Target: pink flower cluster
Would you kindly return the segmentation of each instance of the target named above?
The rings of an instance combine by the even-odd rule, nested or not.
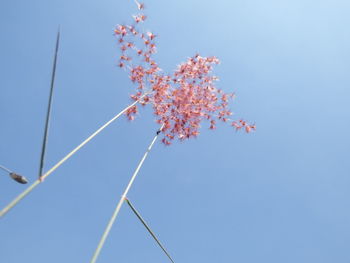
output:
[[[146,16],[143,14],[133,15],[134,21],[133,25],[118,25],[114,31],[116,36],[118,36],[118,43],[121,51],[121,55],[119,59],[119,66],[126,69],[129,73],[131,81],[137,85],[137,92],[130,97],[134,100],[139,100],[141,105],[152,104],[158,123],[164,124],[162,131],[164,134],[162,141],[165,145],[170,145],[172,140],[176,138],[182,140],[198,136],[201,120],[207,120],[210,124],[210,129],[215,129],[217,120],[230,123],[236,130],[244,128],[247,133],[256,128],[255,125],[250,125],[246,122],[242,120],[234,121],[229,118],[233,114],[228,108],[228,102],[235,96],[232,94],[227,94],[216,88],[215,83],[217,77],[212,74],[213,66],[220,62],[216,57],[202,57],[198,54],[179,65],[173,75],[161,74],[161,70],[152,56],[156,51],[156,46],[155,41],[156,35],[150,32],[143,32],[139,30],[139,24],[146,20]],[[127,111],[126,114],[129,120],[133,120],[138,110],[136,105]],[[144,5],[135,1],[139,10],[144,10]]]

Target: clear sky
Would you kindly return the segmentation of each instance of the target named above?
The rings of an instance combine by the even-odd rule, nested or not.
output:
[[[231,107],[236,116],[257,123],[257,132],[249,134],[235,131],[227,125],[219,125],[216,131],[209,131],[204,123],[199,138],[167,147],[158,142],[153,149],[128,196],[168,249],[176,262],[305,263],[350,263],[350,187],[349,136],[350,120],[349,92],[350,76],[350,2],[345,0],[235,1],[222,0],[212,1],[164,1],[148,0],[146,4],[148,18],[145,27],[158,35],[157,60],[164,71],[171,72],[180,63],[197,52],[204,56],[216,55],[222,62],[214,71],[220,78],[218,86],[227,92],[236,92],[237,98]],[[32,182],[37,178],[41,145],[57,27],[61,25],[61,43],[58,61],[56,84],[45,171],[101,125],[128,104],[133,87],[126,73],[117,67],[119,54],[113,31],[115,24],[129,22],[137,10],[133,1],[12,0],[0,2],[1,41],[0,46],[0,121],[0,163],[24,175]],[[143,109],[133,123],[123,118],[118,120],[60,168],[0,221],[0,263],[75,262],[89,262],[107,222],[130,176],[157,129],[151,109]],[[127,206],[124,206],[97,262],[168,262],[166,258]],[[0,181],[0,207],[4,206],[27,186],[16,184],[1,172]]]

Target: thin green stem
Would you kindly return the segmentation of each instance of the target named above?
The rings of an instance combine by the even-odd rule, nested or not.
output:
[[[58,30],[57,35],[55,51],[53,64],[51,80],[50,91],[47,110],[43,139],[40,160],[39,169],[39,173],[38,175],[40,180],[43,172],[44,162],[45,158],[46,146],[48,139],[48,134],[50,121],[51,113],[51,107],[53,98],[54,84],[56,71],[57,59],[59,45],[60,37],[60,30]]]
[[[124,201],[136,177],[146,158],[148,154],[152,148],[159,135],[160,131],[163,129],[164,125],[164,123],[156,134],[143,156],[133,174],[116,207],[107,225],[99,242],[91,260],[90,263],[95,263],[105,242],[107,237],[110,232],[113,225]]]
[[[159,246],[163,251],[172,263],[174,263],[174,262],[170,255],[161,243],[154,233],[145,221],[140,214],[132,204],[130,200],[126,198],[125,199],[125,200],[131,209],[141,222],[153,238],[157,243]]]
[[[47,177],[52,173],[60,166],[71,157],[79,150],[97,135],[114,121],[118,118],[130,108],[132,107],[139,102],[142,98],[148,94],[149,93],[145,93],[144,95],[139,98],[139,99],[128,106],[120,112],[110,120],[103,125],[85,140],[79,145],[75,148],[57,163],[49,170],[44,174],[43,174],[41,178],[36,180],[36,181],[20,194],[4,208],[0,211],[0,217],[4,216],[7,212],[11,209],[20,201],[26,196]]]

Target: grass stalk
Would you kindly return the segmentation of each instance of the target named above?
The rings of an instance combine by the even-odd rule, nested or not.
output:
[[[5,207],[0,211],[0,218],[2,217],[8,212],[25,197],[31,192],[46,178],[71,157],[85,145],[90,141],[97,135],[114,121],[127,111],[128,109],[132,107],[139,102],[142,98],[148,94],[149,93],[145,93],[144,95],[140,97],[140,99],[134,102],[128,106],[124,109],[103,125],[86,139],[58,162],[50,169],[38,179],[33,183],[25,190],[21,193],[12,201]]]
[[[91,259],[90,263],[95,263],[106,240],[107,236],[108,236],[120,210],[133,183],[148,154],[152,148],[159,135],[160,131],[163,129],[164,125],[162,125],[160,129],[158,131],[147,149],[139,163],[132,176],[118,203],[106,227],[94,253]]]

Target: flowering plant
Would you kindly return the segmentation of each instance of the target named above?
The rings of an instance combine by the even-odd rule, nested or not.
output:
[[[215,129],[217,120],[228,122],[237,130],[243,128],[248,132],[255,129],[255,125],[251,125],[243,120],[233,120],[229,117],[233,114],[228,107],[230,99],[234,99],[234,93],[228,94],[215,87],[215,82],[219,79],[212,74],[213,66],[219,64],[219,59],[213,56],[209,57],[203,57],[198,54],[190,58],[185,62],[180,64],[172,75],[163,73],[157,62],[154,60],[153,55],[156,51],[155,34],[151,32],[144,32],[139,25],[147,19],[146,15],[142,13],[133,16],[134,20],[133,25],[119,25],[115,28],[114,33],[118,38],[118,42],[121,53],[119,60],[119,67],[126,69],[132,82],[136,85],[136,93],[131,95],[132,99],[140,102],[141,105],[151,104],[154,110],[157,122],[164,125],[162,131],[164,135],[162,142],[166,145],[170,145],[172,140],[176,139],[183,140],[198,136],[199,134],[200,123],[204,120],[209,120],[209,129]],[[127,110],[126,114],[129,120],[133,120],[138,111],[137,104]],[[144,4],[135,1],[140,11],[144,10]]]
[[[126,201],[129,205],[133,209],[127,197],[129,191],[148,154],[152,148],[160,133],[164,134],[161,142],[169,146],[174,139],[184,140],[198,136],[202,121],[207,121],[211,130],[215,129],[217,120],[228,123],[237,130],[243,129],[247,132],[255,130],[255,126],[248,123],[242,119],[236,120],[231,119],[232,112],[229,108],[229,103],[234,97],[234,93],[228,94],[219,89],[215,85],[218,79],[212,72],[215,65],[219,64],[219,59],[213,56],[203,57],[197,54],[178,65],[177,69],[171,74],[164,74],[153,56],[156,51],[156,35],[151,32],[146,32],[139,28],[141,24],[148,18],[142,13],[133,16],[134,22],[130,25],[119,25],[115,28],[114,32],[118,39],[119,48],[121,53],[119,57],[119,67],[127,71],[131,80],[136,85],[136,91],[131,95],[132,103],[104,124],[59,161],[46,172],[42,174],[46,136],[50,110],[48,112],[39,174],[39,178],[5,207],[0,212],[0,218],[4,215],[41,183],[47,177],[108,126],[125,113],[129,120],[134,120],[138,110],[137,104],[150,105],[153,109],[156,120],[161,126],[143,156],[135,170],[110,219],[90,262],[95,263],[100,252],[121,208],[122,204]],[[25,179],[5,168],[0,166],[4,170],[15,180],[21,183],[26,183]],[[52,91],[54,80],[59,39],[58,31],[51,86]],[[144,5],[135,0],[139,10],[144,11]],[[173,261],[161,245],[161,247],[173,263]]]

